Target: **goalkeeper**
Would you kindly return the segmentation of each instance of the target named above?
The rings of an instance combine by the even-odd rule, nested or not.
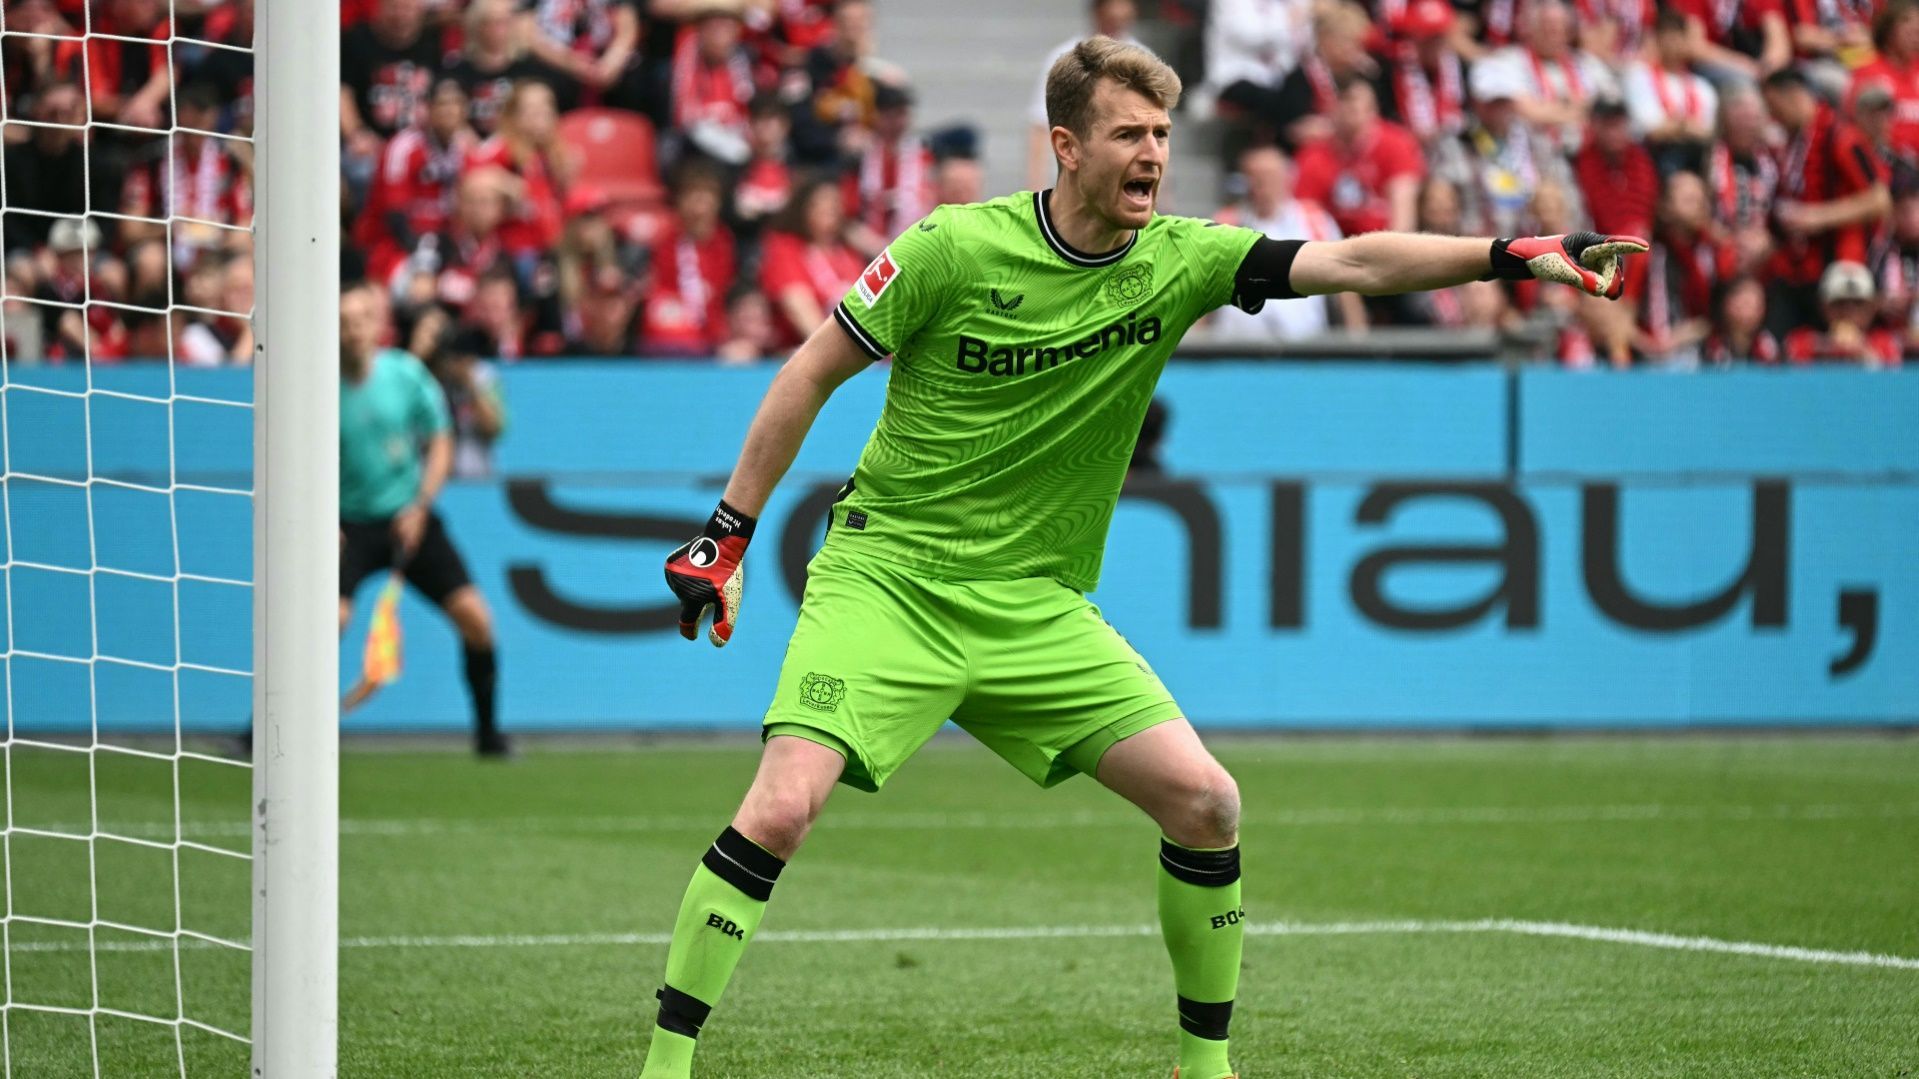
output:
[[[938,209],[895,239],[776,377],[752,423],[731,481],[703,533],[670,555],[665,576],[682,603],[681,633],[693,639],[709,609],[715,646],[734,634],[741,601],[740,563],[760,512],[831,392],[872,361],[894,356],[884,413],[830,515],[763,729],[764,755],[738,812],[695,868],[674,928],[644,1079],[688,1077],[697,1037],[760,921],[776,883],[837,783],[875,792],[949,717],[1034,782],[1047,787],[1082,772],[1139,807],[1159,826],[1158,912],[1173,973],[1180,1078],[1229,1077],[1228,1038],[1244,935],[1236,783],[1206,749],[1163,683],[1083,595],[1097,585],[1106,535],[1137,431],[1167,357],[1193,322],[1215,307],[1346,291],[1383,295],[1487,279],[1543,278],[1616,299],[1626,254],[1646,250],[1640,240],[1587,234],[1510,240],[1373,233],[1330,243],[1271,239],[1253,231],[1154,213],[1180,80],[1149,51],[1098,36],[1065,53],[1048,72],[1046,101],[1059,178],[1051,191]]]
[[[370,285],[362,284],[341,289],[340,506],[340,629],[345,632],[357,586],[373,573],[396,567],[411,585],[446,613],[462,640],[465,677],[471,698],[476,751],[483,756],[505,756],[510,746],[495,724],[494,705],[497,663],[490,612],[432,505],[452,466],[452,439],[444,393],[419,359],[400,349],[380,347],[387,309]]]

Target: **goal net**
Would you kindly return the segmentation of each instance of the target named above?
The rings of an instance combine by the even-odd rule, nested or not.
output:
[[[7,1076],[333,1074],[336,727],[330,566],[334,563],[337,315],[324,286],[337,278],[338,155],[328,139],[292,135],[337,129],[338,0],[134,0],[6,0],[0,19],[4,293],[0,298],[0,670],[7,719],[0,763],[6,806],[0,822],[0,1062]]]

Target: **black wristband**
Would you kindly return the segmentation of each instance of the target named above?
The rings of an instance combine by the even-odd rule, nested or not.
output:
[[[1509,253],[1507,249],[1512,239],[1500,238],[1492,241],[1490,249],[1490,268],[1488,273],[1479,279],[1483,281],[1499,280],[1529,280],[1534,276],[1523,259]]]
[[[733,508],[722,499],[704,527],[703,535],[718,540],[733,536],[737,536],[743,539],[751,539],[757,519],[747,515]]]

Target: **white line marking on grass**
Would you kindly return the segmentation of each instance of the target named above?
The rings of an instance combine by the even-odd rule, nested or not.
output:
[[[1728,805],[1670,805],[1651,803],[1574,806],[1350,807],[1305,808],[1245,814],[1242,825],[1275,827],[1368,825],[1553,824],[1653,821],[1811,821],[1909,818],[1919,816],[1919,803]],[[711,830],[724,815],[691,815],[499,818],[347,818],[339,821],[342,836],[403,838],[470,835],[633,834]],[[1137,814],[1116,810],[1042,814],[970,812],[917,812],[826,815],[819,827],[825,831],[1024,830],[1114,826],[1139,821]],[[181,834],[187,838],[245,838],[251,834],[248,824],[237,822],[185,822]],[[172,839],[175,830],[169,822],[102,823],[102,832],[140,838]],[[90,826],[82,821],[36,826],[83,836]]]
[[[1470,920],[1385,920],[1315,923],[1252,923],[1245,931],[1252,936],[1295,937],[1367,935],[1498,934],[1569,939],[1670,950],[1715,953],[1820,964],[1919,970],[1919,959],[1861,951],[1841,951],[1565,923],[1509,919]],[[943,942],[1158,937],[1161,929],[1148,925],[1116,926],[1066,925],[1021,927],[913,927],[840,930],[776,930],[757,934],[755,939],[770,943]],[[498,948],[667,945],[672,937],[665,933],[589,933],[585,934],[392,936],[343,938],[339,946],[348,949]],[[172,940],[99,941],[98,951],[171,951]],[[86,952],[86,945],[73,941],[15,941],[12,949],[25,952]],[[204,942],[182,939],[181,948],[201,946]]]

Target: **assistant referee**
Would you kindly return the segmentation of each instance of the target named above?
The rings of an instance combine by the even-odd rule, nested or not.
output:
[[[496,726],[495,712],[497,658],[490,613],[432,504],[449,476],[453,440],[444,394],[422,362],[402,349],[381,347],[388,309],[370,285],[364,283],[341,290],[340,500],[340,632],[350,621],[354,591],[370,574],[397,567],[410,585],[445,612],[462,639],[464,674],[471,697],[476,749],[481,756],[504,756],[509,742]]]

